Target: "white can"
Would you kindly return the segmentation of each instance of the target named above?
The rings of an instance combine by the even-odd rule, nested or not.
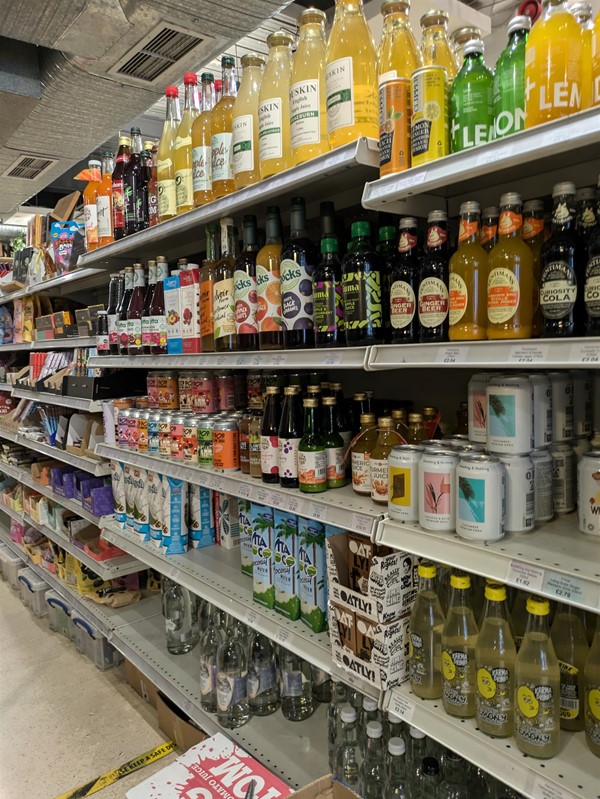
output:
[[[456,533],[463,538],[472,540],[493,541],[501,539],[504,534],[505,492],[505,470],[497,457],[479,454],[467,454],[461,456],[456,472]]]
[[[419,517],[418,490],[418,466],[424,451],[423,447],[415,445],[399,445],[393,447],[388,458],[388,484],[389,488],[388,511],[389,517],[394,520],[413,523],[418,522]]]
[[[487,409],[486,388],[493,376],[491,373],[477,373],[472,376],[468,385],[468,437],[470,441],[486,444],[487,440]]]
[[[553,494],[553,460],[550,452],[546,449],[535,449],[531,454],[534,470],[535,513],[534,513],[536,525],[552,520],[554,517]]]
[[[468,442],[456,447],[454,447],[460,456],[470,454],[485,454],[485,445],[478,443],[470,443]]]
[[[575,507],[575,495],[573,482],[575,473],[574,467],[575,457],[570,443],[553,444],[550,450],[553,461],[553,505],[555,514],[564,514],[572,512]]]
[[[600,432],[600,370],[594,370],[593,385],[593,410],[592,414],[593,422],[593,431],[596,432],[596,431]]]
[[[486,390],[487,402],[487,449],[490,453],[504,455],[516,455],[528,453],[533,449],[533,393],[531,381],[525,376],[505,376],[494,377],[489,383]]]
[[[586,454],[581,458],[578,468],[578,513],[579,529],[584,533],[589,535],[600,536],[600,452],[596,450]]]
[[[505,533],[524,533],[531,532],[535,525],[535,497],[534,468],[532,458],[528,455],[521,455],[517,456],[500,456],[500,460],[506,471],[506,502]]]
[[[573,397],[574,437],[579,438],[590,436],[592,432],[592,380],[589,371],[583,370],[571,370],[570,374],[573,381]]]
[[[545,374],[537,372],[528,375],[533,387],[534,429],[534,448],[540,448],[549,446],[553,440],[552,392],[552,385],[549,377]]]
[[[552,389],[553,440],[553,443],[558,443],[566,441],[570,441],[573,437],[574,423],[574,401],[573,381],[569,372],[549,372],[547,376],[551,379]]]
[[[425,530],[446,531],[455,531],[455,498],[456,468],[459,460],[457,452],[447,449],[431,449],[424,452],[418,465],[419,513],[419,523]]]

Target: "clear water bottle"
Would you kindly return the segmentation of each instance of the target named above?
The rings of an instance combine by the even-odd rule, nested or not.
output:
[[[233,622],[228,628],[225,640],[220,644],[217,654],[217,714],[218,722],[224,727],[230,729],[238,728],[248,722],[250,718],[250,713],[247,692],[247,653],[245,641],[240,635],[236,634],[236,626]]]
[[[483,770],[471,764],[469,769],[468,778],[468,785],[469,795],[475,796],[479,799],[493,799],[494,795],[494,790],[492,786],[492,778]]]
[[[161,603],[162,615],[166,618],[167,613],[166,606],[166,595],[169,588],[172,584],[172,582],[169,578],[162,574],[161,583]]]
[[[418,783],[418,796],[422,799],[430,799],[430,797],[437,797],[441,780],[440,763],[435,757],[424,757],[420,768],[420,773]]]
[[[330,675],[325,671],[311,664],[312,686],[312,691],[314,700],[321,703],[326,703],[330,702],[332,694],[332,685]]]
[[[213,606],[206,600],[199,598],[198,617],[199,634],[201,642],[204,634],[208,628],[213,610]]]
[[[471,795],[465,780],[465,775],[467,772],[466,764],[462,757],[449,750],[445,750],[443,757],[443,771],[444,779],[440,786],[439,793],[439,799],[468,799]]]
[[[364,696],[362,702],[362,710],[360,718],[359,733],[359,743],[362,756],[365,756],[367,741],[367,727],[370,721],[381,722],[381,715],[379,710],[377,701],[369,696]]]
[[[347,692],[348,696],[348,702],[355,710],[357,714],[357,718],[360,718],[362,711],[362,707],[363,695],[359,691],[348,688]]]
[[[219,647],[224,640],[224,636],[221,624],[221,612],[216,608],[210,615],[207,628],[201,638],[200,673],[201,706],[207,713],[217,713],[217,655]]]
[[[328,743],[329,765],[331,771],[335,771],[335,754],[337,745],[339,741],[341,726],[341,710],[343,706],[347,704],[348,689],[345,684],[333,678],[332,681],[332,694],[327,713],[328,723]]]
[[[383,727],[380,721],[371,721],[367,723],[366,748],[362,769],[363,794],[365,799],[381,799],[385,784],[384,746],[383,741]]]
[[[251,713],[257,716],[264,716],[272,714],[279,708],[280,700],[280,693],[278,676],[277,672],[275,647],[269,638],[259,632],[255,632],[251,635],[248,647],[248,672],[247,683],[249,704]]]
[[[336,749],[335,764],[335,775],[337,779],[346,785],[357,794],[361,796],[360,760],[357,731],[357,715],[355,709],[350,705],[344,705],[340,715],[341,720],[340,741]]]
[[[388,749],[385,790],[382,795],[387,799],[412,799],[412,795],[410,785],[407,777],[406,756],[406,748],[404,740],[399,737],[391,737],[388,742]]]
[[[165,623],[168,652],[174,655],[179,655],[188,653],[195,647],[199,639],[196,596],[187,589],[172,581],[165,593]]]
[[[409,781],[414,785],[418,785],[422,762],[427,754],[427,740],[425,734],[421,731],[414,727],[410,727],[407,745],[407,765],[410,770],[410,774]]]
[[[387,725],[387,737],[388,741],[392,738],[398,738],[402,740],[406,743],[406,739],[407,733],[406,726],[401,717],[388,710],[386,719]]]
[[[295,654],[281,648],[279,657],[280,671],[281,701],[281,708],[283,716],[290,721],[302,721],[311,716],[315,709],[312,692],[311,666]]]

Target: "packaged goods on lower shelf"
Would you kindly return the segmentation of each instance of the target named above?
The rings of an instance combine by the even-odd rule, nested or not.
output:
[[[72,611],[72,619],[75,629],[75,645],[78,651],[87,656],[99,669],[104,670],[120,663],[123,659],[122,655],[114,648],[96,627],[91,624],[77,613],[78,612]]]
[[[43,616],[47,614],[48,610],[45,598],[46,593],[50,586],[42,579],[29,567],[25,567],[20,570],[18,574],[19,587],[22,602],[27,607],[37,616]]]
[[[18,573],[23,566],[23,559],[6,548],[0,550],[0,561],[2,565],[2,575],[4,580],[15,590],[19,589]]]

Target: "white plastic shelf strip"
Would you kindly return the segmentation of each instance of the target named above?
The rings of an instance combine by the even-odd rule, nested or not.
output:
[[[0,427],[0,439],[5,439],[23,446],[39,453],[75,466],[96,476],[104,476],[110,474],[110,466],[108,463],[95,459],[84,457],[49,445],[39,441],[35,441],[25,436]]]
[[[88,348],[96,346],[96,340],[95,336],[90,336],[86,337],[75,337],[19,343],[0,344],[0,352],[8,352],[25,350],[28,351],[49,350],[70,349],[81,347]]]
[[[57,406],[61,406],[89,412],[102,412],[102,402],[80,397],[73,397],[66,395],[60,395],[49,392],[42,392],[34,390],[15,387],[11,387],[13,396],[20,399],[25,399]]]
[[[105,270],[96,268],[88,268],[84,269],[76,269],[64,274],[49,279],[36,284],[24,287],[13,292],[0,293],[0,305],[5,304],[21,297],[34,295],[58,289],[60,294],[67,293],[66,286],[70,291],[71,284],[75,284],[85,282],[90,284],[90,278],[99,277],[105,274]]]

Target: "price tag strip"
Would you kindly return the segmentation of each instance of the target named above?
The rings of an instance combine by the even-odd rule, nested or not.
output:
[[[594,610],[600,607],[600,586],[580,578],[567,575],[515,560],[511,560],[507,571],[506,582],[520,589],[536,593],[585,608]]]
[[[410,724],[413,718],[415,712],[416,706],[414,701],[408,697],[401,695],[396,691],[392,691],[388,709],[388,711],[403,719],[406,723]]]
[[[507,571],[506,582],[523,590],[541,593],[544,580],[544,569],[533,565],[514,560],[511,560]]]
[[[513,346],[510,351],[508,358],[509,363],[524,364],[524,365],[531,364],[544,363],[547,357],[548,351],[548,345],[536,344],[522,344],[524,345]]]
[[[574,364],[579,362],[583,364],[592,365],[600,365],[600,342],[596,341],[590,341],[588,342],[581,342],[573,344],[570,349],[569,361]]]
[[[457,364],[466,362],[470,347],[462,345],[460,346],[447,346],[442,348],[437,352],[436,363],[445,364]]]

